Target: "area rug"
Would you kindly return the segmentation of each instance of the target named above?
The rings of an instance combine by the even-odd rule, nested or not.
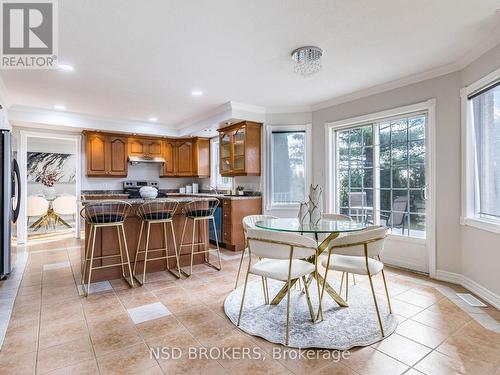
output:
[[[289,339],[288,346],[298,348],[318,348],[344,350],[357,346],[367,346],[383,339],[381,335],[377,317],[372,298],[371,291],[358,286],[349,286],[349,307],[340,307],[325,293],[323,301],[323,314],[324,320],[317,323],[311,322],[305,293],[296,288],[291,290],[291,305]],[[273,343],[285,345],[286,297],[277,305],[265,305],[262,289],[262,284],[259,280],[248,284],[243,313],[239,328],[248,334],[261,337]],[[224,309],[226,314],[233,324],[237,324],[243,286],[241,286],[225,298]],[[386,338],[395,331],[398,323],[396,316],[390,313],[385,298],[377,296]],[[285,283],[269,280],[268,285],[271,300]],[[310,286],[311,298],[314,309],[317,313],[318,302],[316,285],[314,281]],[[332,283],[333,288],[338,290],[339,284]]]

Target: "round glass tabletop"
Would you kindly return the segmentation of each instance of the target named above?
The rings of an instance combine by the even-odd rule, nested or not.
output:
[[[280,218],[276,219],[264,219],[255,223],[256,227],[264,229],[287,232],[310,233],[334,233],[358,231],[367,228],[367,224],[351,221],[342,221],[321,219],[317,225],[312,225],[308,223],[300,224],[299,220],[295,218]]]

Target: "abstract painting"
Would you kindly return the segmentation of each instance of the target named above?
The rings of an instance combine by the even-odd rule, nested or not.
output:
[[[28,182],[36,182],[37,177],[41,172],[45,173],[55,171],[61,176],[57,183],[75,183],[76,179],[76,156],[73,154],[51,153],[32,152],[27,152],[27,178]]]

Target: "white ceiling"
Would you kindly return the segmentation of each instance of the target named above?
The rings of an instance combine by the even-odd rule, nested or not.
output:
[[[75,72],[51,71],[1,71],[11,104],[52,109],[55,104],[65,104],[67,111],[108,118],[145,121],[151,116],[157,116],[159,125],[178,126],[190,119],[230,101],[250,104],[270,109],[306,107],[337,97],[412,75],[455,64],[484,44],[500,41],[499,0],[256,0],[178,1],[167,0],[130,1],[116,0],[59,0],[59,60],[74,65]],[[325,50],[322,72],[305,79],[293,73],[290,52],[301,45],[317,45]],[[193,89],[201,89],[205,94],[199,98],[190,96]]]

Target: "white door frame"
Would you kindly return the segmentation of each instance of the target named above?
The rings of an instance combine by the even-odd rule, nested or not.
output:
[[[17,227],[17,233],[18,243],[23,244],[27,243],[28,236],[27,219],[27,170],[27,148],[28,138],[38,138],[64,140],[74,142],[75,146],[76,162],[76,178],[75,195],[77,198],[81,189],[81,167],[82,163],[81,152],[81,135],[70,135],[72,134],[63,135],[51,132],[41,132],[26,130],[19,130],[20,142],[18,152],[18,165],[19,163],[21,186],[24,188],[21,195],[20,210],[20,216]],[[80,239],[80,220],[77,212],[75,224],[75,237]]]
[[[427,266],[430,277],[435,277],[436,271],[436,238],[435,233],[436,225],[435,206],[436,202],[435,197],[436,190],[435,177],[435,115],[436,99],[433,98],[426,101],[410,105],[351,118],[338,121],[325,123],[325,147],[326,163],[325,184],[327,193],[326,200],[326,207],[329,212],[335,212],[336,204],[333,194],[336,190],[335,172],[334,174],[336,152],[333,140],[335,130],[356,125],[360,125],[389,117],[397,116],[420,111],[427,111],[427,125],[426,148],[427,152],[426,169],[426,179],[428,187],[426,207],[426,221],[427,223],[425,244],[427,251]],[[405,238],[405,240],[414,241],[421,241],[418,239]],[[391,238],[400,239],[399,236],[390,235]]]

